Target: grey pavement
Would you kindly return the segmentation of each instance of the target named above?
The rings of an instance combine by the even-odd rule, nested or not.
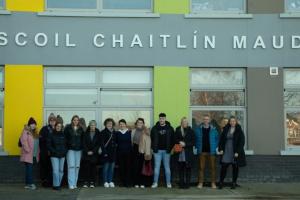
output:
[[[0,185],[0,200],[33,200],[37,199],[46,200],[54,199],[61,200],[94,200],[98,199],[109,200],[152,200],[156,199],[161,200],[178,200],[176,199],[185,200],[208,199],[216,199],[220,200],[225,199],[278,199],[293,200],[295,199],[300,200],[300,183],[243,183],[242,186],[234,190],[226,187],[222,190],[215,190],[208,188],[198,189],[195,187],[185,190],[175,188],[169,189],[162,187],[155,189],[145,188],[147,189],[123,188],[118,187],[114,188],[108,188],[98,187],[91,189],[82,189],[70,190],[65,188],[60,191],[54,191],[50,189],[39,188],[34,191],[25,190],[22,185],[16,184],[5,185],[3,184]]]

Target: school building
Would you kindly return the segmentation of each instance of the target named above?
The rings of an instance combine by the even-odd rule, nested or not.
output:
[[[125,118],[131,126],[137,117],[144,117],[148,128],[157,122],[159,113],[164,112],[173,126],[178,126],[182,117],[187,116],[192,126],[199,124],[204,114],[209,114],[220,131],[229,117],[235,115],[245,131],[248,167],[241,169],[241,181],[300,181],[300,9],[300,0],[0,0],[0,181],[23,179],[18,160],[19,150],[17,143],[21,132],[29,117],[34,117],[38,122],[38,127],[45,125],[49,114],[54,113],[62,116],[65,124],[70,122],[72,115],[77,114],[88,121],[93,119],[97,120],[99,128],[106,117],[111,117],[117,120]]]

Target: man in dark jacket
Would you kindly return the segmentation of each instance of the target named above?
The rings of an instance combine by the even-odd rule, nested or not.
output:
[[[52,185],[52,167],[50,159],[50,155],[48,150],[47,147],[47,141],[49,137],[52,133],[56,122],[56,118],[54,114],[52,113],[51,113],[48,118],[48,125],[44,126],[40,131],[39,136],[40,159],[40,177],[42,182],[42,186],[47,187],[51,187]]]
[[[160,171],[161,161],[163,161],[163,166],[164,166],[167,185],[168,189],[172,187],[171,182],[170,160],[170,153],[174,145],[174,130],[173,128],[167,120],[166,122],[166,114],[164,113],[160,113],[159,116],[159,122],[157,122],[155,126],[152,128],[151,133],[151,144],[154,155],[154,179],[153,183],[152,188],[157,188],[158,184],[159,173]]]

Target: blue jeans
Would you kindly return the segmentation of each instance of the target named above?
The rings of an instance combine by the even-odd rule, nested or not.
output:
[[[31,163],[26,163],[25,161],[24,165],[25,163],[25,183],[26,185],[30,185],[33,184],[33,164]]]
[[[106,182],[108,183],[113,182],[114,171],[115,163],[116,162],[105,162],[103,165],[103,183],[107,183]]]
[[[158,150],[158,152],[156,153],[154,153],[154,183],[158,183],[158,181],[160,173],[161,161],[163,161],[163,165],[164,167],[166,180],[167,184],[169,184],[171,183],[171,179],[170,162],[170,154],[165,151],[167,150]]]
[[[64,172],[64,166],[65,158],[63,158],[51,157],[52,168],[53,174],[53,186],[56,187],[60,187],[62,179]]]
[[[69,187],[76,187],[77,185],[78,177],[80,166],[81,156],[82,152],[81,150],[77,151],[73,150],[68,150],[67,155],[68,173],[68,183]]]

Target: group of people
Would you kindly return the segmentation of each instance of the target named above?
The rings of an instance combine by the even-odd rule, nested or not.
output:
[[[118,131],[114,120],[110,118],[104,119],[104,129],[100,131],[95,120],[90,121],[87,128],[83,119],[76,115],[72,117],[71,123],[65,126],[61,117],[50,114],[47,125],[37,132],[37,124],[34,119],[30,118],[21,135],[18,144],[21,149],[20,161],[25,164],[25,189],[36,189],[33,179],[33,164],[39,162],[40,170],[40,176],[43,186],[52,185],[53,189],[60,190],[64,173],[65,159],[67,166],[67,181],[69,189],[76,189],[80,170],[82,176],[84,188],[95,188],[98,164],[102,164],[102,179],[104,188],[115,188],[114,177],[115,163],[118,167],[120,185],[126,187],[144,188],[152,183],[152,188],[157,188],[159,182],[161,163],[163,164],[167,189],[172,188],[170,162],[172,156],[176,160],[179,178],[179,188],[189,188],[191,180],[191,170],[195,156],[199,156],[199,179],[198,188],[203,188],[206,160],[210,163],[211,181],[211,187],[216,189],[216,158],[219,154],[221,166],[219,188],[222,189],[224,180],[226,176],[227,168],[231,165],[233,170],[232,177],[232,190],[236,187],[239,167],[246,165],[244,147],[245,140],[243,132],[235,117],[231,117],[221,133],[210,123],[210,115],[205,115],[201,124],[195,127],[190,127],[187,118],[183,117],[179,126],[174,130],[170,123],[166,120],[166,113],[160,113],[158,122],[149,130],[145,125],[144,118],[138,118],[135,123],[135,127],[130,130],[127,125],[126,120],[122,119],[118,121]]]

